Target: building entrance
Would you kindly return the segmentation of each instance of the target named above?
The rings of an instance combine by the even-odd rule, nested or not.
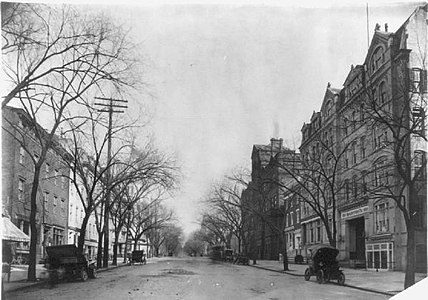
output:
[[[349,229],[349,256],[350,260],[356,264],[365,266],[365,229],[364,216],[359,218],[353,219],[348,221]]]

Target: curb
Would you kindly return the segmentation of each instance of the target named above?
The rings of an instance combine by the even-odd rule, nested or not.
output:
[[[32,287],[35,287],[49,284],[47,280],[38,280],[40,281],[32,282],[27,282],[27,284],[19,287],[12,287],[3,292],[7,293],[5,294],[19,290],[25,290]],[[122,267],[127,266],[127,264],[120,264],[118,265],[112,265],[112,266],[107,268],[103,268],[97,269],[97,273],[101,273],[104,272],[114,269]],[[20,281],[22,282],[26,282],[25,279],[24,281]]]
[[[354,289],[356,289],[369,292],[374,293],[380,294],[388,296],[393,296],[397,294],[395,293],[393,293],[376,290],[367,288],[360,287],[347,284],[345,284],[342,286]],[[283,271],[271,269],[265,267],[254,265],[248,265],[252,267],[261,269],[278,273],[290,275],[298,277],[304,277],[304,275],[299,274],[295,274],[291,273],[288,271]],[[334,284],[338,285],[339,284],[333,283]]]

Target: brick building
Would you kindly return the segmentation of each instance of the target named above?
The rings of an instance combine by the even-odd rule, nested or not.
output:
[[[304,160],[327,144],[339,161],[337,189],[337,210],[333,211],[330,206],[331,215],[335,214],[337,227],[336,246],[340,251],[340,259],[354,266],[364,266],[369,269],[384,270],[404,269],[406,254],[407,233],[402,211],[391,196],[402,193],[404,198],[412,200],[406,204],[409,211],[415,213],[416,239],[416,264],[420,271],[426,271],[426,171],[421,172],[415,179],[418,183],[417,197],[410,197],[409,190],[399,191],[403,185],[394,155],[397,151],[399,140],[401,144],[402,159],[411,162],[412,173],[425,165],[426,147],[423,137],[425,129],[424,116],[427,89],[426,78],[427,62],[423,58],[427,53],[427,5],[418,8],[395,33],[383,31],[377,26],[364,63],[356,66],[352,66],[341,90],[328,88],[320,111],[313,114],[311,122],[303,126],[301,152]],[[306,229],[304,239],[305,248],[309,248],[312,243],[323,243],[327,241],[324,233],[325,229],[314,214],[303,205],[302,226]],[[313,227],[316,233],[313,239]]]
[[[248,249],[246,252],[251,254],[252,258],[265,259],[278,259],[280,253],[284,253],[284,245],[285,241],[283,232],[287,215],[289,223],[296,211],[297,207],[293,207],[291,212],[285,204],[286,194],[284,188],[278,183],[286,181],[287,175],[282,170],[284,166],[292,168],[298,158],[296,152],[282,146],[282,139],[277,139],[271,138],[271,145],[254,145],[252,153],[252,164],[251,181],[248,185],[247,189],[243,191],[242,196],[243,206],[247,208],[243,210],[243,218],[248,218],[248,231],[245,239],[248,243]]]
[[[2,111],[2,173],[2,198],[3,208],[11,218],[12,222],[25,233],[31,236],[30,225],[30,195],[34,171],[34,164],[29,154],[37,158],[40,153],[40,147],[36,140],[26,113],[21,109],[9,107],[5,107]],[[47,155],[45,163],[40,175],[36,217],[38,237],[37,242],[37,260],[45,256],[45,246],[64,244],[67,231],[68,199],[69,182],[66,177],[69,171],[60,164],[60,156],[54,150],[50,150]],[[29,243],[19,243],[15,253],[25,258],[29,256]],[[55,149],[60,149],[59,144],[55,144]]]

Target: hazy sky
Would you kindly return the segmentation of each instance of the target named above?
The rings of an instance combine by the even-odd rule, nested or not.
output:
[[[126,26],[131,26],[132,34],[140,45],[147,68],[145,78],[151,86],[150,91],[154,97],[143,94],[140,100],[152,103],[153,117],[147,133],[153,132],[158,146],[165,150],[176,154],[182,165],[184,177],[180,192],[169,202],[175,209],[186,232],[196,229],[200,207],[198,203],[206,193],[212,181],[220,178],[229,170],[237,166],[250,166],[250,157],[253,144],[268,144],[271,137],[282,137],[289,148],[297,148],[300,141],[300,130],[303,124],[309,120],[314,110],[319,110],[328,82],[340,89],[352,64],[362,64],[367,50],[366,1],[306,1],[304,5],[297,1],[193,1],[170,1],[120,1],[120,6],[99,7]],[[395,31],[407,18],[416,7],[418,2],[395,3],[387,5],[379,1],[369,1],[369,33],[371,38],[376,24],[389,23],[389,31]]]

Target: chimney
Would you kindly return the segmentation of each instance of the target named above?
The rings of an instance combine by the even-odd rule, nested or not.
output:
[[[271,156],[273,156],[281,150],[282,148],[283,139],[281,138],[277,139],[273,138],[271,138]]]
[[[385,23],[384,27],[385,25],[385,32],[388,32],[388,23]]]

